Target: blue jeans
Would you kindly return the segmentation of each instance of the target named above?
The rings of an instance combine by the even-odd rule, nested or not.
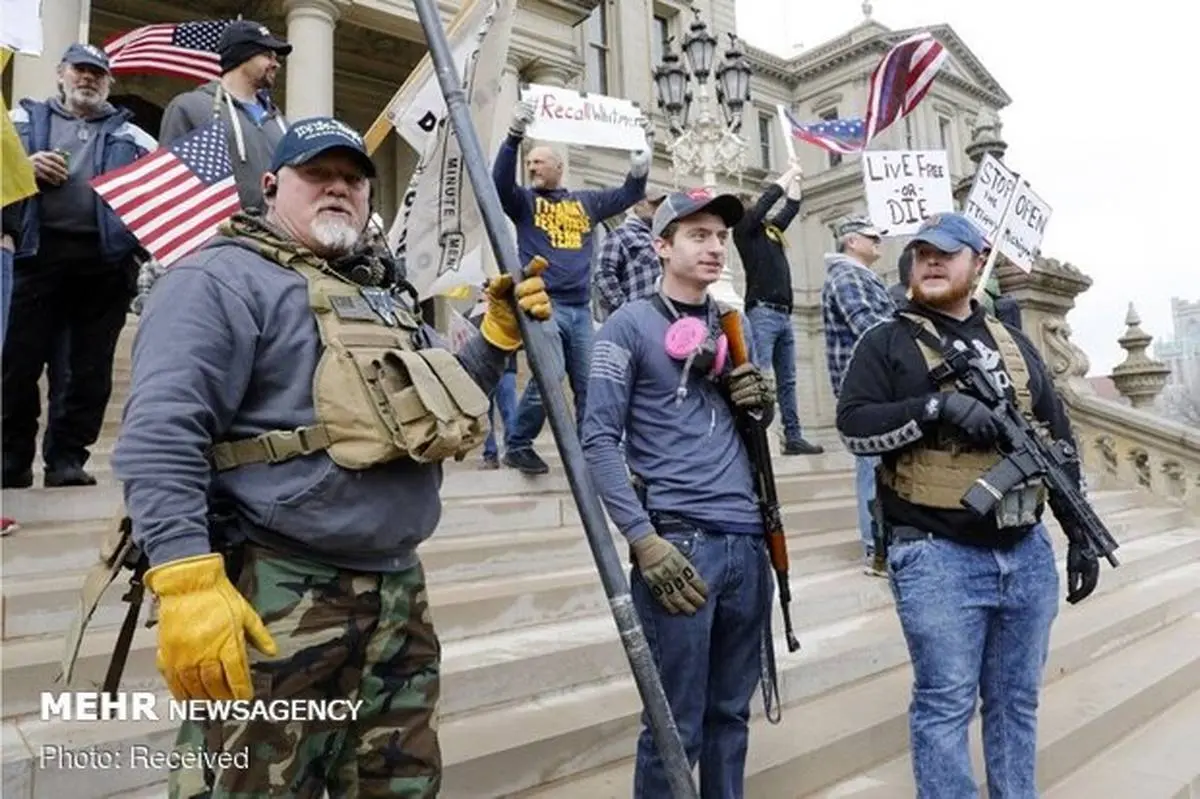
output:
[[[556,358],[552,368],[560,381],[565,371],[573,396],[577,426],[581,426],[584,412],[593,336],[593,326],[590,307],[586,305],[559,305],[553,305],[552,318],[544,323]],[[506,449],[509,453],[531,449],[533,441],[541,431],[546,419],[546,414],[536,379],[530,379],[517,407],[515,424],[505,432]]]
[[[0,347],[3,346],[4,337],[6,333],[12,296],[13,282],[14,252],[0,248]]]
[[[631,593],[690,764],[700,763],[700,796],[704,799],[738,799],[742,798],[751,699],[760,680],[762,640],[769,620],[774,587],[763,537],[759,536],[708,533],[696,530],[677,532],[659,531],[693,564],[709,588],[706,602],[694,616],[671,615],[655,600],[636,566],[631,570]],[[658,799],[671,796],[670,788],[645,713],[637,746],[634,799]]]
[[[982,732],[989,796],[993,799],[1026,799],[1037,796],[1036,775],[1037,712],[1042,676],[1048,654],[1051,627],[1058,611],[1059,580],[1048,530],[1040,523],[1019,544],[1007,551],[969,547],[936,537],[890,545],[888,555],[890,581],[914,670],[914,688],[909,714],[912,761],[918,799],[972,799],[978,796],[968,746],[968,725],[974,713],[977,695],[982,701]]]
[[[516,373],[505,371],[489,399],[488,417],[489,429],[484,445],[483,456],[486,460],[496,460],[498,455],[495,433],[495,412],[498,408],[503,427],[506,435],[515,425],[516,387]]]
[[[876,498],[876,484],[875,469],[879,462],[879,458],[874,456],[855,456],[858,522],[860,535],[866,558],[870,559],[874,555],[875,545],[876,526],[871,510],[871,504]]]
[[[802,429],[799,419],[796,397],[796,352],[794,336],[789,315],[767,307],[756,305],[746,313],[753,338],[756,365],[765,372],[774,372],[777,392],[777,402],[786,439],[789,443],[802,439]]]

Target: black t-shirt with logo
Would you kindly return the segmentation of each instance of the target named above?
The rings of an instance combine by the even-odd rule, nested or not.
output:
[[[837,427],[848,449],[855,455],[878,455],[886,466],[893,466],[900,452],[936,434],[940,422],[926,422],[926,404],[937,389],[908,322],[895,318],[874,327],[861,337],[845,375],[838,404]],[[958,541],[985,546],[1007,547],[1024,536],[1030,527],[998,530],[993,517],[979,518],[969,510],[932,508],[909,503],[881,484],[877,489],[884,517],[888,524],[910,526]],[[909,302],[904,309],[932,320],[946,344],[956,339],[964,341],[1005,389],[1012,385],[998,348],[986,325],[983,308],[976,304],[967,320],[957,320]],[[1055,439],[1065,439],[1075,446],[1069,422],[1046,367],[1034,345],[1017,329],[1006,327],[1024,357],[1029,374],[1034,417],[1045,424]],[[1077,469],[1071,476],[1078,482]]]

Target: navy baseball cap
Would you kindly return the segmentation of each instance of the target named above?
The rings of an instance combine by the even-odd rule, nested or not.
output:
[[[264,25],[258,22],[250,20],[233,20],[228,23],[221,34],[217,48],[218,53],[223,53],[239,45],[251,45],[259,49],[275,51],[278,55],[285,56],[292,52],[293,46],[283,39],[276,36]]]
[[[957,253],[964,247],[968,247],[978,255],[986,249],[986,244],[978,228],[964,215],[957,213],[944,213],[932,216],[925,221],[908,245],[909,248],[920,242],[925,242],[946,253]]]
[[[107,73],[111,74],[108,57],[101,49],[93,45],[84,43],[72,43],[63,55],[62,62],[73,65],[86,65],[100,69]]]
[[[652,236],[659,237],[664,229],[672,223],[702,211],[707,211],[720,216],[728,227],[732,227],[740,221],[744,214],[743,204],[738,198],[730,194],[715,195],[705,189],[691,189],[686,191],[673,193],[667,196],[658,207],[655,213],[651,228]]]
[[[343,150],[352,156],[359,164],[368,178],[376,177],[376,167],[367,152],[362,136],[347,124],[331,117],[315,117],[297,121],[288,130],[276,147],[269,171],[274,173],[285,166],[299,166],[324,153],[333,150]]]

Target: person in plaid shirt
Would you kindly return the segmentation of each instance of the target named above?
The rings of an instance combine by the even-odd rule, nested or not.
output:
[[[822,291],[822,310],[828,369],[835,398],[840,396],[841,383],[856,345],[864,333],[877,324],[892,318],[896,309],[892,294],[879,276],[869,267],[881,258],[881,239],[884,234],[867,219],[854,218],[842,222],[835,229],[838,253],[826,255],[827,276]],[[856,456],[856,468],[859,530],[865,557],[865,573],[886,578],[886,570],[875,556],[875,529],[871,509],[875,494],[875,469],[879,458]]]
[[[650,224],[657,209],[666,195],[662,192],[652,189],[647,191],[646,198],[636,203],[627,213],[625,221],[605,236],[594,271],[593,278],[600,315],[599,321],[603,321],[625,303],[652,295],[661,270],[661,263],[653,248]]]

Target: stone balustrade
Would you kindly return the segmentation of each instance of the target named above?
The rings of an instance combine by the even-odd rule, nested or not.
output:
[[[1092,281],[1070,264],[1042,257],[1029,275],[1006,263],[999,268],[1001,291],[1017,299],[1022,309],[1024,330],[1040,348],[1068,410],[1087,471],[1102,484],[1092,488],[1137,487],[1200,512],[1200,431],[1151,412],[1151,404],[1163,387],[1168,369],[1145,354],[1151,338],[1141,330],[1139,317],[1131,304],[1126,320],[1127,332],[1118,340],[1130,355],[1113,372],[1112,379],[1130,405],[1099,395],[1086,377],[1090,365],[1086,356],[1070,339],[1071,329],[1065,318],[1076,297],[1090,286]]]

